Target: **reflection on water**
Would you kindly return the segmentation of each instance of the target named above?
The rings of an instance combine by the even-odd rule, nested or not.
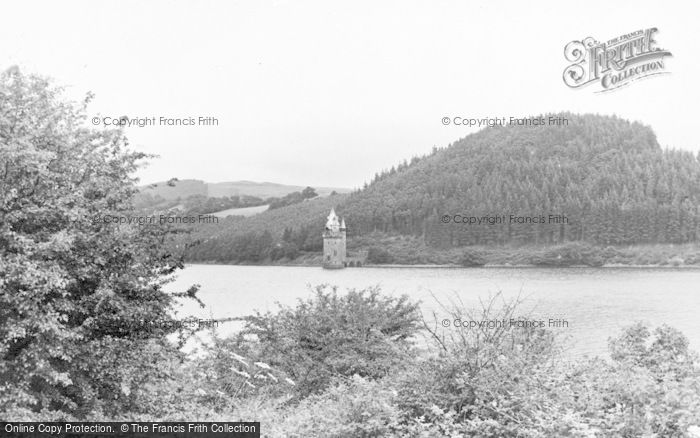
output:
[[[349,288],[361,289],[370,286],[380,286],[385,293],[396,295],[406,294],[422,303],[421,308],[425,316],[435,312],[439,318],[450,316],[435,303],[435,297],[442,302],[460,300],[469,307],[480,307],[479,300],[500,292],[505,299],[525,297],[524,311],[546,322],[551,318],[568,321],[568,328],[550,328],[568,339],[567,346],[576,354],[605,354],[607,347],[607,337],[618,334],[621,328],[641,320],[655,325],[668,324],[682,331],[689,339],[693,349],[700,352],[700,270],[683,269],[589,268],[548,269],[526,268],[482,268],[478,269],[424,268],[357,268],[332,271],[314,267],[241,266],[217,265],[188,265],[169,286],[169,290],[182,290],[193,284],[201,284],[200,299],[208,306],[203,309],[191,301],[185,302],[179,310],[179,317],[191,315],[202,319],[235,317],[249,314],[254,310],[274,310],[277,302],[293,306],[297,299],[311,297],[310,286],[324,284],[337,285],[343,290]],[[237,323],[227,323],[220,326],[220,332],[227,333],[236,329]]]

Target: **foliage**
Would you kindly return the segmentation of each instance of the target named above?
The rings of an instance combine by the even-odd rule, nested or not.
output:
[[[461,265],[467,267],[478,267],[483,266],[487,263],[487,259],[485,254],[481,251],[476,249],[468,249],[463,252],[462,257],[460,261]]]
[[[396,392],[381,383],[355,375],[337,383],[321,394],[310,396],[293,408],[290,415],[286,418],[280,434],[291,437],[327,437],[331,438],[358,437],[382,437],[394,435],[398,430],[400,411],[395,402]]]
[[[124,226],[99,220],[105,215],[134,215],[131,199],[137,188],[131,175],[144,155],[128,151],[126,140],[119,130],[95,130],[84,127],[87,100],[81,105],[64,100],[60,90],[41,77],[23,75],[16,67],[0,73],[0,394],[0,412],[14,412],[19,416],[44,419],[65,416],[84,418],[104,412],[120,412],[134,408],[135,392],[146,382],[159,376],[158,358],[178,352],[164,338],[175,331],[169,311],[173,298],[161,290],[169,275],[182,266],[182,259],[164,251],[169,229],[159,226]],[[155,320],[165,322],[157,327],[139,322]]]
[[[314,189],[310,187],[306,187],[303,191],[291,193],[281,198],[270,198],[266,201],[269,203],[269,209],[275,209],[290,205],[296,204],[304,201],[319,196]]]
[[[278,418],[272,427],[272,436],[346,437],[359,436],[402,436],[425,437],[446,436],[505,437],[536,437],[567,436],[580,438],[602,436],[627,437],[648,436],[685,437],[700,417],[700,378],[696,356],[687,349],[687,340],[679,332],[664,326],[655,330],[653,340],[647,327],[638,323],[610,341],[612,361],[598,358],[569,361],[559,354],[559,342],[546,330],[531,327],[512,329],[499,328],[449,329],[424,321],[433,342],[427,351],[402,357],[401,366],[392,365],[392,372],[373,376],[335,374],[324,391],[309,396],[296,403],[283,405],[272,403],[256,412],[258,418]],[[518,312],[522,303],[517,300],[498,304],[497,296],[485,302],[481,310],[475,311],[458,302],[449,306],[441,305],[441,312],[456,320],[499,320],[524,319]]]
[[[417,304],[409,302],[407,297],[394,298],[382,296],[376,288],[360,291],[351,290],[341,296],[334,287],[318,286],[312,299],[300,301],[295,308],[281,306],[276,313],[257,314],[246,318],[246,325],[234,346],[245,354],[278,368],[287,374],[296,384],[296,391],[303,396],[324,390],[333,377],[358,375],[371,378],[378,378],[387,374],[401,359],[410,345],[410,339],[418,329]]]
[[[599,244],[625,244],[698,241],[700,190],[695,183],[700,173],[699,158],[689,152],[661,149],[651,128],[614,117],[565,113],[559,115],[569,119],[569,126],[545,126],[535,129],[513,126],[484,129],[430,155],[377,176],[367,188],[355,194],[338,210],[360,235],[373,231],[393,232],[421,236],[433,246],[489,245],[510,243],[533,244],[581,241]],[[471,216],[506,215],[505,223],[481,225],[442,224],[439,219],[444,215],[467,214]],[[510,223],[509,216],[545,216],[544,223]],[[548,214],[565,214],[569,220],[568,224],[550,223]]]
[[[371,246],[368,251],[367,256],[366,262],[372,264],[387,264],[393,262],[393,258],[390,252],[383,248],[375,246]]]
[[[486,329],[452,331],[446,335],[436,327],[430,330],[443,354],[406,374],[411,378],[399,384],[400,401],[407,410],[410,418],[418,417],[442,434],[457,434],[482,437],[523,436],[543,437],[554,436],[616,436],[627,437],[648,436],[681,437],[700,417],[700,372],[696,355],[688,350],[688,341],[682,334],[664,325],[654,331],[655,339],[651,340],[648,328],[641,323],[628,328],[617,338],[610,340],[612,362],[601,359],[587,359],[577,362],[566,361],[559,355],[556,340],[542,329],[520,329],[516,330]],[[490,300],[479,313],[468,312],[461,306],[454,306],[450,317],[465,320],[510,320],[520,304],[516,300],[497,309]]]
[[[550,331],[534,327],[458,329],[423,320],[425,332],[431,341],[407,345],[402,336],[385,338],[394,348],[356,348],[362,337],[346,335],[367,324],[347,321],[338,331],[329,321],[345,321],[363,311],[354,311],[358,297],[351,291],[340,312],[337,305],[329,305],[334,293],[324,293],[278,313],[253,316],[255,328],[230,339],[216,341],[207,358],[197,363],[197,376],[208,376],[198,385],[208,393],[225,392],[211,397],[204,405],[215,407],[202,415],[208,419],[238,417],[265,421],[268,436],[311,437],[397,436],[428,437],[444,436],[507,437],[537,437],[564,436],[587,438],[600,436],[629,437],[648,436],[685,437],[700,417],[700,377],[696,355],[688,350],[687,338],[665,325],[651,332],[646,325],[636,324],[610,341],[611,360],[598,358],[569,361],[560,352],[560,342]],[[522,300],[501,301],[498,295],[484,302],[482,309],[470,309],[458,301],[449,305],[439,304],[441,316],[454,320],[525,320],[528,315],[521,315]],[[240,371],[256,369],[251,363],[265,355],[281,383],[284,375],[306,376],[324,368],[324,380],[312,379],[294,387],[267,381],[265,386],[238,393],[227,390],[241,383]],[[348,366],[355,362],[359,364],[377,363],[387,367],[381,372],[369,372]],[[400,352],[399,360],[389,360],[393,350]],[[305,341],[299,334],[314,333]],[[314,368],[306,358],[317,362]],[[372,313],[388,312],[377,308]],[[320,341],[309,346],[312,338]]]

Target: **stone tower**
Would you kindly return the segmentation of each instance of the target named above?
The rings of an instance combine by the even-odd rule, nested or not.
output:
[[[329,269],[345,268],[346,256],[346,228],[344,218],[341,223],[333,208],[330,213],[322,235],[324,240],[323,251],[323,267]]]

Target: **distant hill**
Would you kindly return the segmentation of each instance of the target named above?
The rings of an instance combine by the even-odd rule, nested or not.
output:
[[[662,149],[650,127],[616,117],[562,113],[555,116],[569,119],[569,126],[508,126],[483,129],[429,155],[414,158],[378,175],[362,190],[330,199],[312,200],[233,222],[218,224],[216,230],[204,228],[199,233],[207,241],[188,254],[192,260],[257,261],[280,254],[271,250],[278,247],[314,251],[320,250],[324,211],[334,206],[339,214],[346,217],[350,242],[376,234],[405,236],[431,248],[452,248],[475,245],[540,245],[583,242],[599,245],[623,245],[697,242],[700,236],[700,158],[690,152]],[[481,225],[453,223],[464,218],[505,218],[505,222]],[[567,217],[566,223],[550,221],[550,215]]]
[[[211,197],[215,197],[243,195],[261,197],[259,198],[282,197],[291,193],[304,190],[305,186],[300,186],[286,185],[267,182],[235,181],[236,182],[207,183],[207,195]],[[319,196],[326,196],[334,191],[337,193],[348,193],[352,190],[345,188],[319,187],[314,187]]]
[[[167,182],[160,182],[143,186],[141,188],[141,193],[161,198],[168,201],[175,200],[179,198],[183,199],[190,196],[199,195],[207,196],[208,190],[207,184],[204,181],[189,179],[181,180]]]
[[[286,185],[267,182],[235,181],[231,182],[209,183],[200,180],[184,179],[168,182],[160,182],[143,186],[142,193],[160,197],[167,200],[183,199],[190,196],[199,195],[210,197],[251,196],[262,198],[277,197],[282,197],[291,193],[303,190],[305,186]],[[326,187],[314,187],[319,196],[326,196],[335,191],[339,193],[348,193],[351,189]]]
[[[304,201],[316,197],[326,197],[333,193],[347,193],[350,189],[322,187],[318,188],[286,185],[264,182],[260,183],[248,181],[209,183],[198,180],[179,180],[174,178],[168,181],[143,186],[134,198],[134,206],[145,214],[153,214],[173,210],[188,214],[213,214],[219,217],[226,217],[231,215],[252,216],[269,209],[275,209]]]
[[[680,243],[699,240],[700,232],[700,158],[689,151],[662,150],[651,127],[616,117],[564,113],[555,115],[569,119],[569,126],[510,126],[483,129],[425,157],[377,176],[369,186],[339,209],[339,213],[346,215],[359,235],[378,231],[420,236],[429,245],[447,247],[471,245],[518,244],[535,244],[582,241],[603,245],[623,245],[645,243]],[[506,216],[506,223],[479,226],[454,223],[454,215],[480,217]],[[538,220],[544,215],[544,223],[510,223],[510,215]],[[567,216],[568,223],[549,222],[549,214]],[[441,223],[444,215],[450,219],[450,223]]]

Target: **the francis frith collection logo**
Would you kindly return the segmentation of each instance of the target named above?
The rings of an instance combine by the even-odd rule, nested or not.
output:
[[[599,42],[591,37],[580,40],[572,41],[565,46],[565,57],[571,64],[564,70],[563,79],[566,85],[572,88],[577,88],[598,83],[601,89],[596,92],[605,92],[620,88],[642,78],[667,73],[664,58],[672,56],[671,52],[657,46],[655,36],[658,28],[650,28],[622,35],[605,42]]]

